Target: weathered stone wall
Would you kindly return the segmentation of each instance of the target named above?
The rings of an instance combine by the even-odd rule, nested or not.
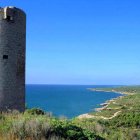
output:
[[[16,109],[20,111],[24,111],[25,107],[25,61],[26,31],[26,17],[25,13],[21,10],[17,8],[11,7],[7,8],[1,8],[0,11],[0,111],[3,111]]]

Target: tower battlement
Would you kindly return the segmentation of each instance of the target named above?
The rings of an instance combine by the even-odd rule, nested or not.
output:
[[[22,10],[13,6],[6,6],[8,7],[0,8],[0,12],[3,16],[3,19],[8,20],[10,21],[11,19],[11,21],[14,20],[14,16],[16,16],[18,14],[24,14],[24,16],[26,16],[25,12]]]

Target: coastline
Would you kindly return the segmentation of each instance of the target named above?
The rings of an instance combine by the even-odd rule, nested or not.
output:
[[[88,90],[100,92],[100,91],[105,92],[112,92],[124,95],[130,95],[135,93],[124,92],[118,91],[112,89],[111,91],[107,90],[101,90],[93,88],[87,88]]]
[[[111,100],[107,100],[99,105],[102,107],[96,108],[95,107],[95,112],[99,112],[106,109],[110,103],[111,104],[113,102],[114,102],[118,99],[125,97],[123,96],[122,95],[128,96],[129,95],[133,95],[134,93],[123,92],[119,92],[114,90],[108,91],[104,90],[100,90],[92,88],[88,88],[88,90],[100,92],[102,91],[103,92],[113,92],[118,94],[122,94],[119,96],[115,98],[109,99]],[[88,113],[84,113],[86,114],[82,114],[76,117],[79,119],[83,119],[84,118],[88,119],[93,118],[99,118],[99,116],[91,115]],[[112,117],[108,118],[101,116],[100,117],[100,118],[105,119],[111,119],[117,115],[117,114],[121,112],[119,111],[115,113]]]

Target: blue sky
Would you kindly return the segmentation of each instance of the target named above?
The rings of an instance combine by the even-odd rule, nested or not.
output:
[[[17,6],[25,11],[27,15],[27,46],[26,69],[26,84],[89,84],[93,85],[112,84],[140,84],[140,12],[139,8],[140,2],[139,0],[40,0],[36,1],[22,0],[0,0],[0,6],[3,7],[9,5]]]

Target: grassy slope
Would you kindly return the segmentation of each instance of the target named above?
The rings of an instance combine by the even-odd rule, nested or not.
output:
[[[65,139],[70,140],[98,140],[102,139],[113,140],[136,140],[140,139],[140,86],[132,87],[109,88],[105,88],[101,90],[110,91],[114,90],[120,92],[135,93],[132,95],[128,95],[118,99],[108,105],[107,109],[100,111],[102,112],[91,113],[99,117],[90,119],[79,119],[75,118],[71,120],[67,120],[63,118],[58,119],[53,117],[48,114],[44,114],[44,112],[36,109],[28,110],[23,114],[16,112],[9,113],[5,113],[0,115],[0,139],[4,140],[27,139],[39,140],[43,138],[49,140],[61,140]],[[118,115],[111,119],[105,119],[101,118],[99,116],[110,117],[117,111],[122,111]]]

